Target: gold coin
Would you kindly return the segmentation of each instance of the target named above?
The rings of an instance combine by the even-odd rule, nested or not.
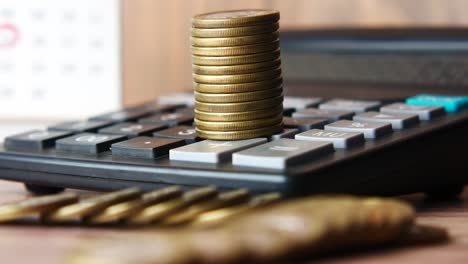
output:
[[[215,66],[221,66],[238,65],[255,63],[275,60],[280,58],[280,49],[276,49],[278,50],[261,53],[245,55],[235,56],[218,56],[220,57],[212,56],[200,56],[192,55],[192,63],[196,65]]]
[[[233,103],[250,101],[261,100],[269,98],[276,97],[281,95],[283,90],[282,88],[276,88],[272,89],[251,92],[227,94],[216,94],[202,93],[195,91],[195,99],[200,102],[217,103]]]
[[[215,131],[203,130],[196,128],[197,134],[200,138],[210,139],[215,140],[237,140],[255,138],[265,136],[269,136],[282,131],[283,127],[282,123],[273,126],[264,128],[248,130],[223,132],[224,131]]]
[[[263,90],[277,88],[281,88],[283,80],[282,78],[273,79],[255,82],[248,83],[230,84],[202,84],[194,82],[193,87],[194,85],[194,90],[199,92],[206,93],[233,93],[250,92]]]
[[[30,198],[23,201],[15,202],[3,205],[0,206],[0,222],[6,222],[18,219],[25,216],[35,213],[40,213],[48,211],[53,210],[62,206],[77,202],[79,197],[75,194],[69,193],[62,193],[64,194],[50,195],[46,195],[46,196]]]
[[[51,212],[48,212],[42,215],[43,220],[50,222],[58,222],[72,220],[76,218],[82,218],[93,214],[100,211],[109,206],[113,204],[121,202],[125,200],[136,198],[142,194],[141,190],[137,188],[129,188],[123,190],[109,193],[86,199],[74,204],[68,205]]]
[[[280,19],[280,15],[278,11],[272,10],[252,9],[247,10],[236,10],[217,12],[213,12],[196,15],[192,18],[192,23],[193,27],[202,28],[236,27],[255,25],[259,24],[274,23]]]
[[[243,112],[231,113],[220,113],[206,112],[195,110],[195,118],[199,120],[207,121],[224,122],[230,122],[250,120],[266,118],[280,114],[282,114],[283,110],[283,105],[279,105],[268,109],[260,110]]]
[[[192,46],[207,47],[227,47],[249,45],[262,43],[266,43],[274,41],[278,39],[280,35],[278,31],[270,33],[238,37],[216,38],[202,38],[192,37],[190,38]]]
[[[219,131],[235,131],[256,129],[268,127],[278,124],[282,122],[282,113],[273,117],[262,119],[258,119],[245,121],[231,122],[216,122],[208,121],[194,120],[196,128],[204,130]]]
[[[271,51],[279,49],[280,45],[279,39],[269,43],[265,43],[249,45],[230,47],[200,47],[192,46],[191,51],[193,55],[204,56],[236,56],[241,55],[256,54],[264,52]]]
[[[272,61],[268,61],[256,63],[238,65],[222,66],[211,66],[193,65],[193,72],[197,74],[212,75],[224,75],[241,74],[257,72],[269,70],[272,70],[279,67],[281,64],[281,59],[279,58]]]
[[[273,70],[245,74],[229,75],[205,75],[193,74],[194,81],[199,83],[218,84],[246,83],[259,81],[277,78],[281,76],[281,68],[279,67]]]
[[[247,102],[237,103],[207,103],[195,101],[195,108],[198,110],[208,112],[230,113],[233,112],[242,112],[258,110],[265,109],[269,109],[276,106],[281,104],[283,100],[283,96],[280,96],[272,98]]]
[[[244,36],[261,34],[268,33],[276,32],[279,28],[279,23],[274,23],[264,24],[258,25],[241,27],[221,28],[191,28],[191,35],[194,37],[215,38]]]

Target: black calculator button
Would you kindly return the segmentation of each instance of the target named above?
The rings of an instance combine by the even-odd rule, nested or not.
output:
[[[180,109],[181,109],[185,107],[185,105],[183,104],[161,104],[153,102],[152,103],[148,103],[141,106],[137,108],[133,108],[136,110],[141,110],[149,112],[151,114],[158,114],[177,111],[175,110]]]
[[[283,124],[285,128],[290,128],[297,129],[301,131],[304,131],[309,130],[315,128],[323,128],[326,123],[329,122],[325,119],[302,119],[287,117],[283,117]]]
[[[326,110],[337,111],[335,110],[342,111],[349,111],[357,113],[360,113],[372,110],[376,110],[380,107],[381,103],[378,101],[351,100],[348,99],[333,99],[319,105],[319,109]]]
[[[159,138],[165,138],[180,139],[184,140],[188,144],[194,143],[200,140],[197,136],[195,128],[190,126],[178,126],[176,127],[167,129],[154,132],[152,136]]]
[[[64,138],[56,141],[56,149],[60,151],[89,154],[95,154],[109,150],[112,144],[126,139],[126,136],[113,135],[109,135],[89,133],[83,133],[72,136]]]
[[[34,130],[31,131],[15,135],[5,138],[5,147],[8,149],[18,149],[32,151],[40,151],[55,145],[56,140],[72,135],[70,132],[54,131],[46,131]]]
[[[308,119],[326,119],[331,122],[336,121],[342,119],[351,119],[354,114],[354,112],[348,111],[337,111],[318,109],[314,108],[310,108],[297,112],[293,113],[292,116],[293,118]]]
[[[184,107],[182,108],[176,109],[175,112],[180,113],[182,113],[190,115],[194,115],[195,113],[194,107]]]
[[[66,131],[75,133],[90,132],[96,132],[101,128],[111,125],[111,123],[109,122],[95,121],[73,121],[71,122],[66,122],[58,124],[48,127],[48,130],[53,131]]]
[[[139,123],[144,124],[166,125],[170,127],[174,127],[178,125],[192,125],[194,116],[192,114],[178,113],[164,113],[166,114],[161,114],[153,115],[149,117],[145,118],[139,120]]]
[[[109,113],[89,118],[90,121],[101,121],[114,123],[125,122],[130,122],[138,120],[138,119],[151,114],[148,110],[144,109],[131,109],[127,110],[123,110]]]
[[[273,141],[278,140],[282,138],[294,138],[294,136],[300,132],[300,130],[292,128],[286,128],[281,132],[273,135],[268,138],[269,141]]]
[[[326,131],[349,132],[359,132],[363,133],[365,138],[369,138],[374,139],[390,133],[393,131],[391,123],[377,122],[361,122],[345,120],[342,120],[326,125],[325,128]]]
[[[154,131],[161,130],[168,127],[164,125],[148,125],[133,123],[125,122],[127,123],[122,123],[111,126],[99,130],[99,133],[103,134],[124,135],[130,138],[141,136],[151,136]]]
[[[137,137],[132,139],[125,141],[113,144],[112,147],[112,154],[116,156],[121,156],[141,158],[150,159],[156,158],[165,155],[167,155],[170,149],[179,147],[185,145],[185,142],[182,140],[162,138],[144,137]]]

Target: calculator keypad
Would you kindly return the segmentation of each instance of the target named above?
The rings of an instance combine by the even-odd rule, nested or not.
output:
[[[157,159],[168,155],[171,161],[218,164],[231,163],[236,167],[242,166],[283,170],[299,161],[328,155],[333,152],[333,148],[346,150],[364,145],[367,139],[377,139],[385,135],[392,133],[393,129],[404,130],[418,124],[419,120],[430,120],[445,113],[443,106],[419,106],[400,103],[394,103],[381,107],[380,112],[368,111],[379,107],[380,103],[376,101],[360,101],[338,99],[319,104],[323,100],[319,98],[285,98],[293,112],[291,117],[284,116],[283,121],[285,129],[280,133],[264,138],[234,141],[223,141],[203,140],[197,137],[196,132],[193,126],[193,107],[189,105],[175,104],[159,104],[151,103],[90,118],[88,121],[66,122],[49,127],[47,131],[32,131],[6,138],[5,146],[9,149],[25,149],[29,151],[39,151],[55,147],[60,152],[96,155],[105,152],[110,153],[121,160],[126,157],[141,159]]]

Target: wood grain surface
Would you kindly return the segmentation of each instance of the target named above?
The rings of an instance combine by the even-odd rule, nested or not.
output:
[[[425,200],[423,195],[414,195],[402,197],[416,206],[418,210],[418,222],[440,226],[447,228],[453,239],[449,244],[392,249],[378,249],[363,253],[348,255],[336,255],[318,260],[322,263],[332,264],[377,263],[381,264],[392,263],[466,263],[468,258],[468,186],[459,201],[432,202]],[[58,226],[40,226],[21,224],[0,225],[0,263],[11,263],[20,264],[24,263],[45,264],[60,264],[64,262],[71,249],[84,238],[92,236],[111,235],[117,237],[122,234],[145,232],[143,231],[120,230],[115,228],[91,228]],[[4,181],[0,181],[0,203],[20,200],[29,196],[23,188],[22,184]],[[93,194],[90,192],[82,192],[82,194]]]

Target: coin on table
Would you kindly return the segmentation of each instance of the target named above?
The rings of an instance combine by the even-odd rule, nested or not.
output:
[[[275,23],[264,24],[242,27],[220,28],[191,28],[191,35],[194,37],[212,38],[233,37],[246,36],[260,34],[269,33],[273,33],[279,29],[279,23],[275,22]]]
[[[244,55],[234,56],[202,56],[192,55],[192,63],[196,65],[217,66],[221,66],[238,65],[255,63],[275,60],[280,58],[280,49],[276,49],[278,50],[271,51],[255,54]]]
[[[192,19],[192,26],[198,28],[206,28],[239,27],[255,25],[262,24],[267,24],[274,23],[280,19],[280,13],[274,10],[252,9],[248,10],[234,10],[218,12],[213,12],[196,15]]]
[[[194,73],[198,74],[207,75],[226,75],[239,74],[259,72],[268,70],[272,70],[279,67],[281,64],[281,60],[279,58],[275,60],[256,63],[238,65],[222,66],[208,66],[198,65],[194,64],[192,68]]]
[[[277,68],[273,70],[264,71],[260,72],[243,74],[229,75],[205,75],[193,74],[194,81],[199,83],[218,84],[223,84],[244,83],[255,82],[265,80],[279,78],[281,77],[281,68]]]
[[[204,38],[192,37],[190,38],[192,46],[207,47],[228,47],[248,45],[264,43],[271,42],[279,39],[279,33],[280,32],[276,31],[272,33],[261,34],[248,36],[236,37],[214,38]]]
[[[279,124],[274,126],[264,128],[248,130],[238,131],[228,131],[230,132],[222,131],[215,131],[203,130],[196,128],[197,135],[202,138],[216,140],[236,140],[253,138],[272,135],[279,132],[283,129],[283,124]]]
[[[202,112],[204,111],[195,110],[195,118],[199,120],[207,121],[224,122],[230,122],[252,120],[265,118],[275,116],[283,113],[283,105],[277,105],[277,106],[267,109],[251,111],[230,113]]]
[[[271,89],[278,88],[282,88],[283,78],[277,78],[275,79],[267,80],[256,82],[249,83],[229,84],[205,84],[193,82],[193,86],[195,91],[203,93],[233,93],[250,92]]]
[[[196,100],[200,102],[215,103],[236,103],[241,102],[261,100],[279,96],[282,94],[283,90],[282,88],[275,88],[271,89],[251,92],[239,93],[216,94],[208,93],[202,93],[195,91],[194,95]]]
[[[218,112],[223,113],[240,112],[253,111],[255,110],[270,109],[277,106],[282,104],[283,100],[283,96],[279,96],[275,97],[261,100],[237,103],[207,103],[203,102],[195,101],[195,108],[198,110],[208,112]]]
[[[0,222],[6,222],[16,220],[29,215],[36,213],[41,213],[56,209],[62,206],[78,202],[78,197],[76,194],[68,193],[62,193],[64,194],[48,195],[39,197],[29,198],[25,200],[11,203],[0,206]]]
[[[273,51],[279,49],[279,40],[275,40],[275,41],[267,43],[256,44],[240,46],[228,47],[202,47],[192,46],[191,49],[193,55],[202,56],[235,56],[252,54],[256,54],[264,52]]]
[[[78,203],[73,204],[65,206],[53,211],[45,213],[41,215],[43,220],[47,222],[59,222],[72,220],[76,219],[80,219],[93,214],[100,211],[109,206],[113,204],[138,197],[143,193],[139,188],[128,188],[123,190],[104,194],[89,198],[83,200]]]
[[[263,128],[273,126],[281,123],[283,118],[282,114],[268,118],[251,120],[244,121],[230,122],[219,122],[203,121],[195,119],[194,122],[197,128],[204,130],[219,131],[238,131]]]

